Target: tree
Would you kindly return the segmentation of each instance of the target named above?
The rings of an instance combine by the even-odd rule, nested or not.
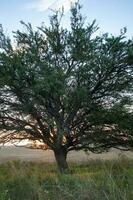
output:
[[[106,151],[112,147],[125,150],[132,149],[133,145],[133,116],[131,104],[132,104],[133,80],[133,41],[125,38],[125,29],[117,36],[106,34],[96,36],[96,32],[98,28],[95,21],[88,25],[80,12],[81,6],[76,2],[71,9],[70,28],[66,29],[61,26],[62,12],[55,12],[51,18],[49,28],[43,25],[35,30],[33,29],[31,24],[26,24],[21,22],[25,29],[24,31],[18,31],[14,33],[15,44],[4,33],[2,25],[0,29],[0,125],[0,140],[2,144],[8,141],[13,141],[27,139],[34,141],[40,141],[48,148],[54,151],[55,157],[59,168],[61,172],[68,170],[68,165],[66,160],[68,152],[72,150],[84,150],[98,153]]]

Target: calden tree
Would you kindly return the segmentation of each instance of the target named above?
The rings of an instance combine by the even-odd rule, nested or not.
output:
[[[0,142],[5,143],[9,141],[28,139],[32,141],[40,141],[46,147],[53,150],[60,171],[64,172],[68,170],[68,165],[66,160],[68,152],[72,150],[84,150],[99,153],[107,150],[112,147],[125,150],[133,148],[133,115],[132,111],[133,67],[133,41],[125,38],[125,29],[122,30],[118,36],[106,34],[95,34],[98,29],[94,20],[90,25],[80,13],[81,6],[77,3],[72,6],[71,11],[70,26],[68,29],[63,27],[61,20],[63,16],[63,12],[55,12],[50,19],[49,27],[44,25],[34,30],[31,24],[27,24],[21,22],[24,27],[23,31],[16,31],[14,34],[14,40],[12,41],[4,33],[2,26],[0,28],[0,125]]]

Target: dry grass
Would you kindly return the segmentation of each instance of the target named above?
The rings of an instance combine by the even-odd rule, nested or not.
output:
[[[69,163],[72,170],[72,175],[59,175],[54,163],[52,164],[16,161],[3,164],[0,165],[0,200],[76,200],[132,200],[133,194],[133,161],[121,155],[120,159],[107,161],[95,160],[91,161],[85,164],[77,164]]]
[[[42,162],[51,163],[55,162],[55,159],[52,151],[48,151],[38,150],[29,149],[22,147],[23,148],[13,147],[4,147],[0,149],[0,163],[16,160],[35,162]],[[94,154],[90,153],[89,155],[85,154],[83,151],[79,151],[77,152],[73,151],[68,154],[68,161],[76,163],[81,163],[88,162],[93,159],[94,160],[98,160],[96,159],[103,160],[109,160],[116,159],[120,156],[122,155],[126,155],[129,158],[133,158],[133,152],[123,152],[116,150],[111,150],[110,152],[101,154]]]

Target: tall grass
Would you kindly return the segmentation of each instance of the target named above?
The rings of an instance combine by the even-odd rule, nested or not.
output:
[[[35,163],[29,163],[17,161],[4,164],[0,164],[0,200],[133,200],[133,161],[126,158],[122,158],[116,161],[110,161],[106,162],[97,160],[91,161],[87,164],[70,164],[72,171],[72,175],[60,175],[53,164]]]

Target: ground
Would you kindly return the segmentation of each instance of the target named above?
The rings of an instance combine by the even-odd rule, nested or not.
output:
[[[60,175],[55,164],[55,160],[52,152],[50,151],[33,150],[24,148],[9,147],[5,147],[0,149],[0,200],[76,200],[132,200],[133,194],[133,153],[128,152],[123,153],[119,151],[113,150],[111,152],[97,155],[92,154],[86,155],[83,151],[77,152],[69,152],[68,159],[71,171],[71,174],[64,175]]]
[[[42,162],[51,163],[55,162],[55,159],[52,151],[49,150],[45,151],[41,150],[29,149],[22,147],[11,147],[7,146],[9,147],[1,147],[0,150],[0,163],[6,162],[7,161],[18,160],[25,161]],[[76,151],[69,152],[68,157],[68,161],[72,162],[81,163],[87,162],[91,159],[97,160],[98,159],[108,160],[116,159],[120,156],[125,156],[129,158],[133,158],[133,152],[123,152],[116,150],[111,150],[110,152],[106,153],[99,154],[95,154],[89,153],[89,155],[88,155],[82,151],[74,152]]]

